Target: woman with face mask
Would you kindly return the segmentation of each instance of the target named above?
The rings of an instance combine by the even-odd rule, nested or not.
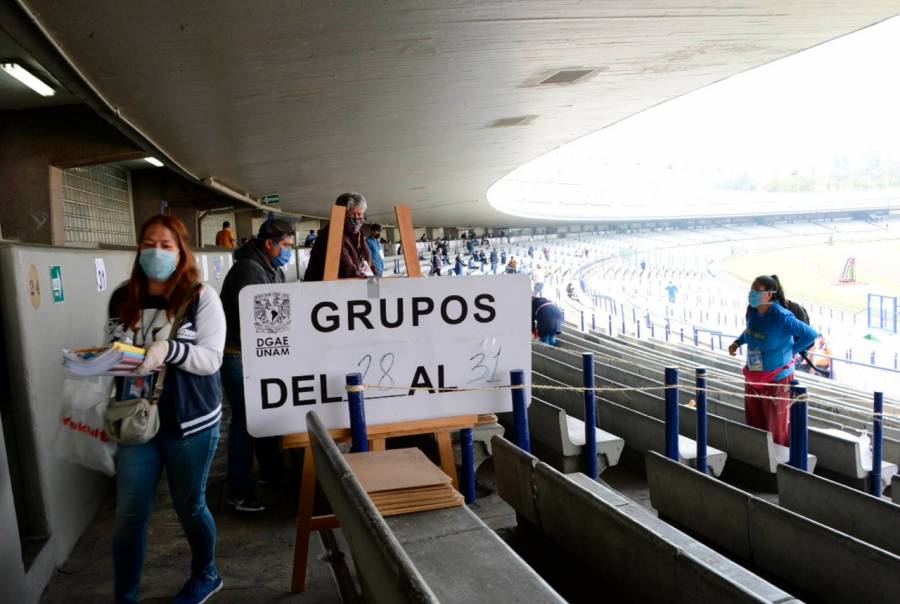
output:
[[[367,278],[373,276],[371,253],[361,232],[368,203],[360,193],[347,192],[340,195],[334,204],[347,207],[344,223],[338,278]],[[329,229],[333,226],[329,224],[319,231],[313,247],[304,277],[304,281],[322,281],[324,274],[325,256]]]
[[[755,278],[748,295],[749,304],[746,317],[746,329],[728,348],[733,357],[740,346],[747,345],[747,361],[743,371],[745,378],[745,416],[747,425],[771,431],[775,443],[788,446],[789,385],[794,376],[795,356],[810,346],[818,335],[816,331],[796,318],[787,308],[784,294],[776,275],[763,275]]]
[[[164,467],[175,510],[191,548],[192,557],[190,578],[173,600],[178,604],[202,602],[223,585],[215,564],[216,527],[205,500],[206,479],[218,443],[222,396],[218,372],[221,365],[226,332],[225,318],[218,295],[213,289],[201,284],[184,225],[174,217],[158,215],[145,222],[139,234],[139,248],[129,281],[118,288],[111,297],[109,312],[112,338],[146,348],[145,360],[132,377],[116,379],[117,399],[149,397],[157,370],[166,367],[161,395],[158,400],[159,432],[144,444],[119,444],[117,456],[116,520],[113,547],[116,603],[137,602],[147,537],[147,528],[160,476]],[[174,319],[182,306],[185,312],[174,339],[170,339]]]

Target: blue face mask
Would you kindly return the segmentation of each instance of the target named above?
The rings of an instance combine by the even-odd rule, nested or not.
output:
[[[748,297],[748,302],[750,306],[754,308],[758,308],[762,302],[761,298],[763,294],[768,292],[764,292],[757,290],[750,290]]]
[[[278,256],[277,256],[271,260],[271,264],[275,267],[278,268],[287,264],[288,264],[292,256],[292,252],[291,248],[286,248],[282,247]]]
[[[177,265],[178,253],[160,248],[146,248],[140,250],[139,257],[139,264],[149,279],[156,281],[167,281],[175,271]]]

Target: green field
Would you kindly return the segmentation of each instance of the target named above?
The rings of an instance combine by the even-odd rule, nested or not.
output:
[[[900,297],[900,239],[886,241],[841,243],[771,250],[757,253],[733,256],[723,263],[725,270],[749,284],[759,274],[777,274],[789,298],[811,301],[854,312],[865,311],[868,292]],[[850,285],[837,284],[845,263],[850,256],[856,258],[856,284]]]

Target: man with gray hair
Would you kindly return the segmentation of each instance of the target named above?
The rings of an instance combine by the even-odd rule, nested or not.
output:
[[[365,278],[373,276],[371,253],[361,233],[367,207],[366,199],[360,193],[349,192],[339,195],[335,204],[346,207],[339,267],[338,278]],[[324,278],[325,258],[329,228],[333,225],[326,224],[318,233],[312,249],[303,281],[320,281]]]

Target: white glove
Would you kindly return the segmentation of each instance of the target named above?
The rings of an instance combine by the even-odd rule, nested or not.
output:
[[[135,372],[140,375],[147,375],[161,367],[164,363],[165,359],[169,352],[170,345],[168,340],[153,342],[146,350],[145,357],[143,363],[137,368]]]

